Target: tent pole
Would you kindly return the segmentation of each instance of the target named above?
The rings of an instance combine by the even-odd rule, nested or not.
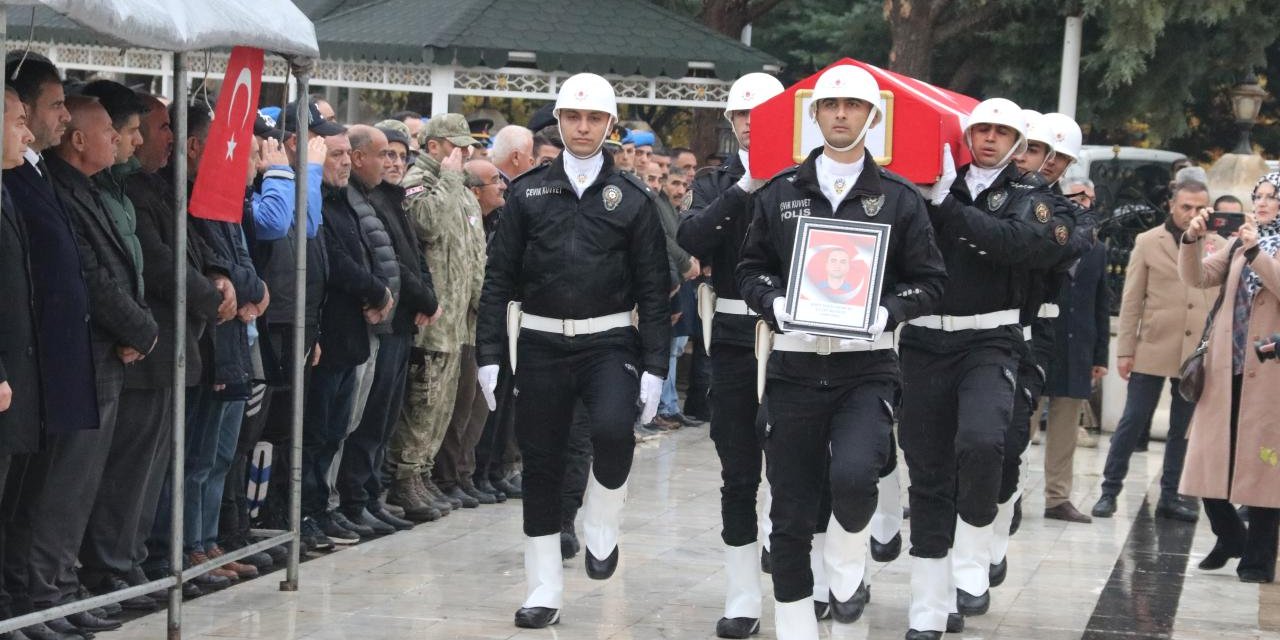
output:
[[[180,640],[182,633],[183,551],[183,522],[185,462],[186,365],[185,352],[186,335],[188,218],[187,213],[187,169],[185,153],[176,153],[173,163],[175,193],[174,210],[175,219],[174,258],[175,300],[173,390],[171,485],[171,510],[169,564],[176,583],[169,589],[168,620],[168,640]],[[173,103],[176,107],[173,128],[176,149],[185,149],[188,133],[187,109],[188,93],[185,53],[178,52],[173,55],[174,90]]]
[[[295,313],[293,321],[291,376],[292,390],[289,525],[293,537],[290,543],[285,579],[280,584],[281,591],[297,591],[300,556],[301,478],[304,401],[303,397],[305,360],[309,354],[309,345],[305,343],[306,329],[308,187],[308,129],[300,125],[310,122],[308,94],[309,66],[295,72],[298,99],[295,123],[299,123],[297,132],[295,178]]]

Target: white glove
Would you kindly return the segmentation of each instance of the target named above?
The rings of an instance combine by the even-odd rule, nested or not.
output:
[[[772,309],[780,331],[784,322],[789,322],[793,321],[793,317],[785,310],[786,303],[785,298],[780,296],[773,301],[772,305]],[[783,335],[793,336],[798,337],[809,343],[817,341],[817,336],[807,333],[796,331],[787,331],[783,330]]]
[[[656,415],[664,381],[658,376],[646,372],[641,376],[638,403],[642,406],[640,420],[641,424],[648,424]]]
[[[942,204],[949,192],[951,187],[957,176],[955,164],[949,143],[944,143],[942,151],[942,174],[938,181],[930,189],[928,196],[931,203],[936,206]]]
[[[742,177],[735,185],[747,193],[752,193],[764,185],[765,180],[757,179],[753,178],[748,171]]]
[[[477,378],[483,396],[490,411],[496,411],[496,400],[495,391],[497,384],[499,373],[499,365],[486,365],[479,367],[477,374]]]
[[[850,349],[860,343],[874,342],[878,340],[886,327],[890,315],[887,309],[879,305],[875,320],[868,330],[871,334],[869,338],[865,339],[852,338],[839,340],[839,346],[842,349]]]

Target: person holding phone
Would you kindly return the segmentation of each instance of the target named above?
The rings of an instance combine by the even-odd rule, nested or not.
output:
[[[1240,558],[1236,571],[1241,582],[1264,583],[1274,582],[1280,517],[1280,480],[1276,475],[1278,448],[1270,395],[1280,382],[1280,369],[1251,355],[1251,344],[1272,333],[1280,323],[1280,202],[1280,173],[1269,173],[1257,181],[1252,196],[1254,207],[1228,250],[1205,255],[1204,238],[1209,235],[1210,210],[1201,209],[1191,220],[1179,245],[1179,274],[1186,285],[1203,289],[1223,286],[1222,302],[1213,318],[1204,359],[1204,387],[1194,412],[1180,488],[1187,495],[1201,497],[1217,541],[1211,552],[1198,564],[1202,570],[1221,569],[1229,559]],[[1250,506],[1247,528],[1231,503]]]

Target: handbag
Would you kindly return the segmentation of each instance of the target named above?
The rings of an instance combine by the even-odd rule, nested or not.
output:
[[[1202,338],[1197,348],[1184,361],[1180,366],[1179,373],[1178,393],[1186,402],[1197,403],[1203,391],[1204,385],[1204,360],[1214,319],[1223,302],[1227,288],[1224,283],[1220,288],[1216,301],[1209,312]],[[1230,246],[1229,251],[1233,253],[1241,244],[1238,239]]]

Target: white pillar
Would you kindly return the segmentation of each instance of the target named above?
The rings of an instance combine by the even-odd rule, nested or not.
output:
[[[455,71],[452,66],[433,66],[431,73],[430,91],[432,96],[431,113],[432,117],[449,112],[449,100],[454,85]]]
[[[1077,99],[1083,22],[1082,16],[1069,16],[1065,20],[1060,87],[1058,106],[1058,111],[1075,119]]]
[[[349,88],[348,91],[345,122],[350,123],[355,123],[360,122],[360,112],[361,90],[357,88]]]

